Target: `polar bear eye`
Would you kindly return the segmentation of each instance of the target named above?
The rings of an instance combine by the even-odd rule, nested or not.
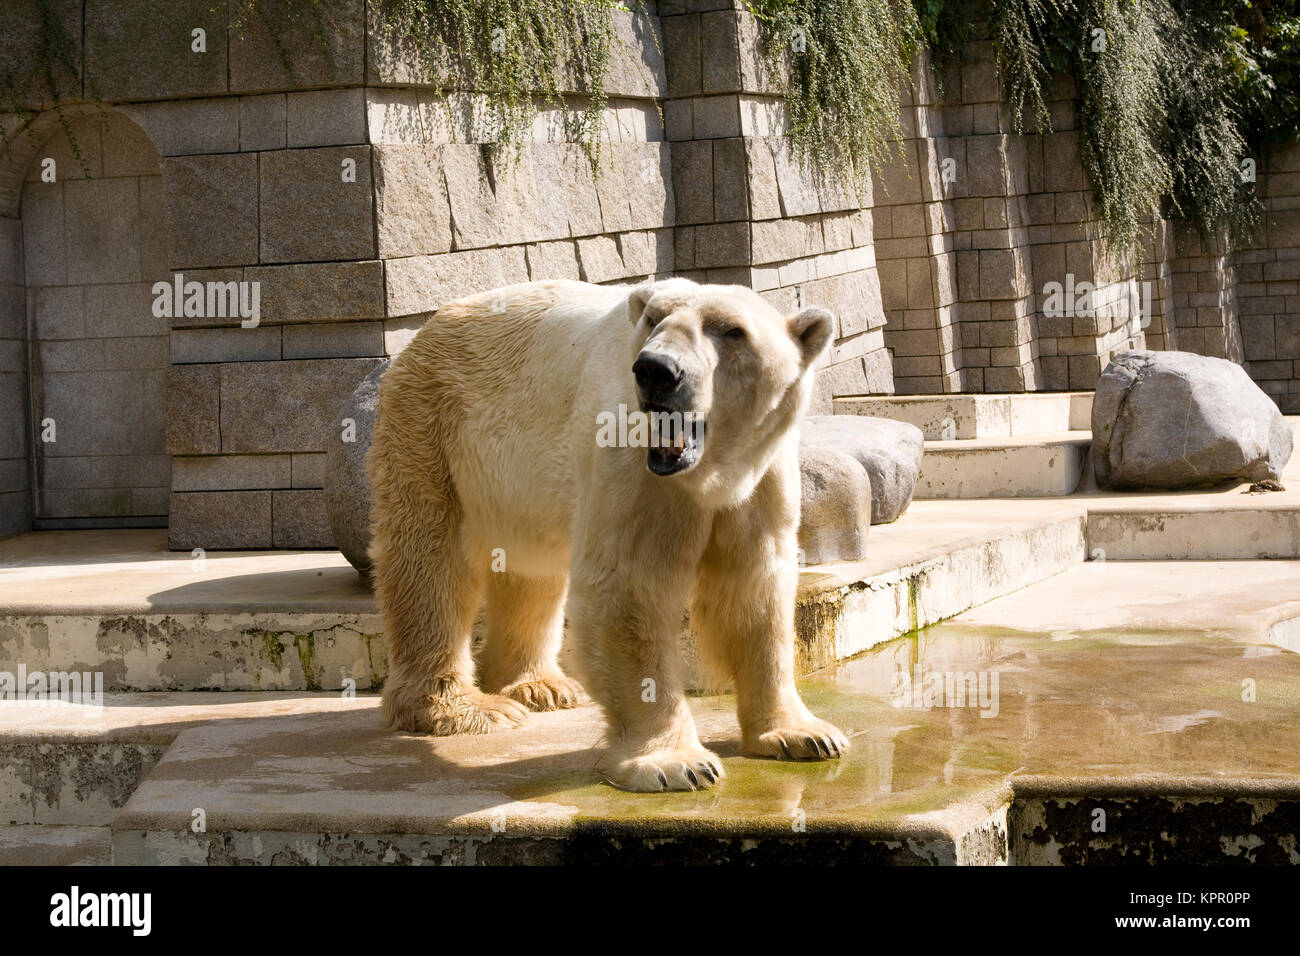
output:
[[[724,337],[731,340],[743,340],[747,338],[747,334],[745,330],[742,326],[735,325],[726,328],[723,332]]]

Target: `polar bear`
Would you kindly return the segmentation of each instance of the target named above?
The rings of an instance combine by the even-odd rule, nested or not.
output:
[[[524,283],[458,300],[441,308],[395,359],[381,381],[376,425],[367,461],[373,495],[371,556],[390,658],[382,705],[391,728],[436,734],[482,733],[516,726],[532,711],[572,707],[584,688],[605,713],[608,748],[597,767],[616,787],[636,791],[707,788],[724,775],[720,759],[700,744],[686,697],[677,637],[688,606],[706,666],[734,683],[744,755],[791,759],[831,759],[848,750],[846,735],[808,711],[795,689],[793,648],[800,482],[796,425],[809,400],[815,363],[831,340],[834,318],[819,308],[784,317],[752,290],[673,278],[629,288],[560,281]],[[566,615],[580,687],[556,664]],[[487,630],[476,666],[471,653],[471,627],[485,595]],[[640,416],[655,425],[610,429],[611,416]]]

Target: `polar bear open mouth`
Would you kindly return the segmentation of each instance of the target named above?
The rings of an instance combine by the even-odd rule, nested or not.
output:
[[[654,404],[645,404],[642,410],[652,417],[651,439],[647,453],[647,465],[651,472],[659,476],[669,476],[689,469],[698,462],[701,454],[706,423],[702,417],[695,413],[678,411]]]

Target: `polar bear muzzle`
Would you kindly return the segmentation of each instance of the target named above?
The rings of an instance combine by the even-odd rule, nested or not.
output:
[[[683,472],[697,463],[701,454],[705,424],[704,417],[691,410],[690,389],[682,368],[673,357],[645,348],[639,354],[632,368],[641,400],[642,412],[650,417],[650,439],[647,454],[647,467],[656,475],[667,476]]]

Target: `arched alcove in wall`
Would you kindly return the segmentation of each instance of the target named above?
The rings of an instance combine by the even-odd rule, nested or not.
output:
[[[21,261],[17,271],[20,315],[8,319],[24,336],[27,490],[32,528],[166,525],[171,465],[165,446],[164,382],[169,362],[169,325],[152,314],[152,284],[167,277],[164,200],[159,155],[141,128],[112,110],[94,110],[72,118],[66,131],[60,123],[43,122],[15,154],[27,159],[19,182],[0,183],[0,189],[17,214]],[[6,437],[0,456],[10,454]]]

